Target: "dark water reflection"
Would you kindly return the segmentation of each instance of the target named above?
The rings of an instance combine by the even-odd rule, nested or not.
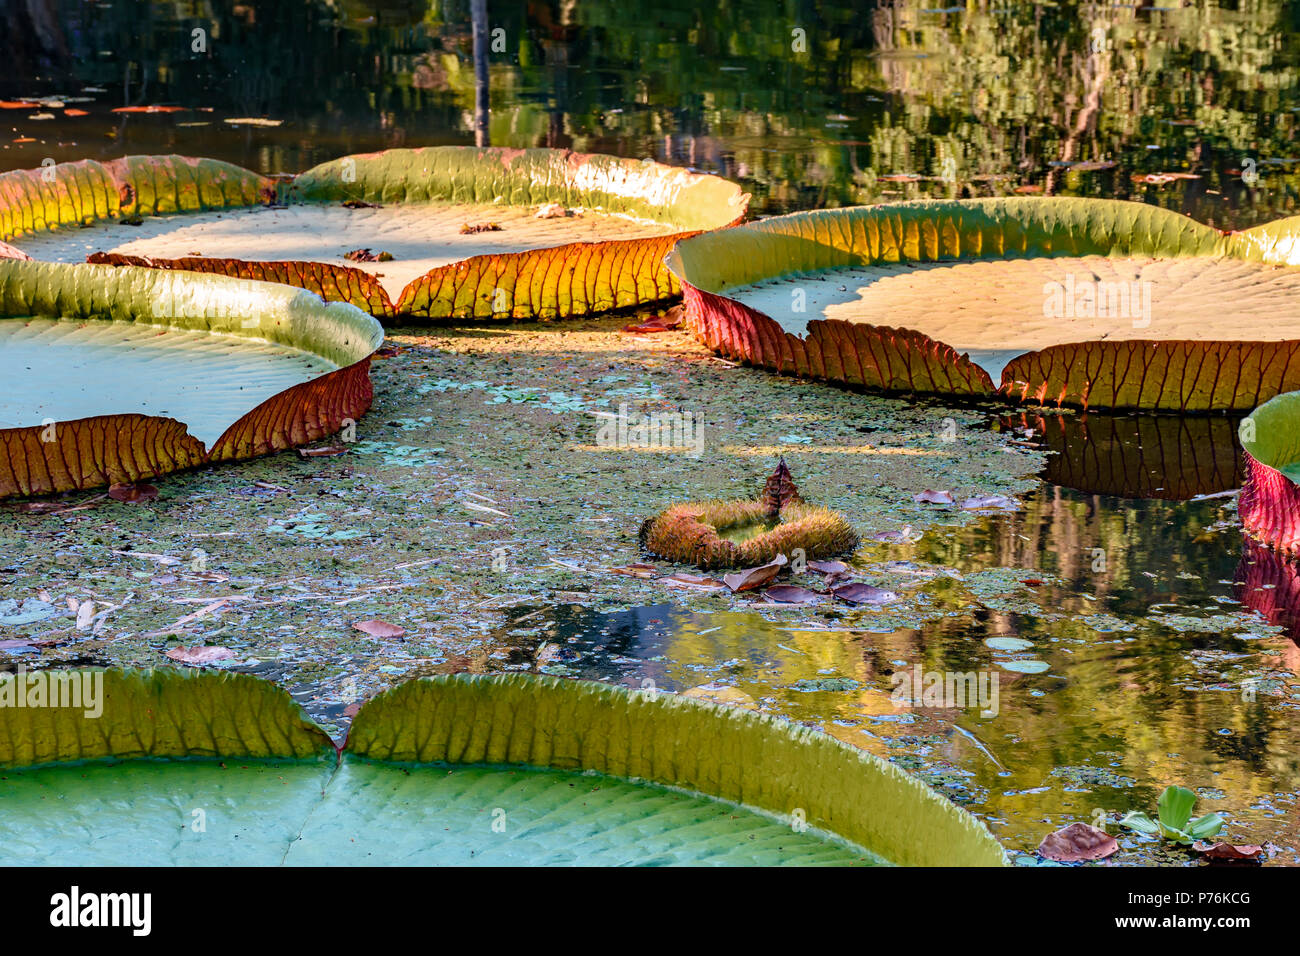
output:
[[[906,766],[986,819],[1010,847],[1030,849],[1055,825],[1152,806],[1162,787],[1174,782],[1197,789],[1204,807],[1230,816],[1234,841],[1285,845],[1278,861],[1296,863],[1296,791],[1300,789],[1300,648],[1252,613],[1274,594],[1300,594],[1294,570],[1280,592],[1259,576],[1244,583],[1243,546],[1229,499],[1177,502],[1088,495],[1044,484],[1019,513],[928,534],[917,543],[870,546],[858,555],[864,576],[906,595],[902,610],[815,615],[726,599],[689,609],[671,603],[607,613],[576,606],[516,611],[526,621],[502,629],[496,640],[512,650],[502,666],[529,668],[542,642],[558,646],[541,669],[640,687],[653,686],[759,709],[811,724]],[[919,666],[926,672],[977,672],[999,676],[997,715],[982,716],[979,707],[896,707],[894,676]],[[1192,857],[1125,836],[1119,862],[1192,862]],[[1007,650],[1004,638],[1025,642]]]
[[[1042,477],[1050,483],[1085,493],[1128,498],[1157,498],[1177,501],[1231,491],[1240,488],[1244,475],[1238,431],[1240,416],[1179,416],[1164,414],[1119,414],[1029,413],[1005,416],[997,423],[1000,429],[1012,431],[1024,444],[1045,450],[1049,457]]]
[[[497,145],[561,147],[656,158],[738,177],[754,192],[756,214],[917,197],[1034,194],[1124,197],[1177,209],[1220,227],[1242,227],[1294,212],[1300,182],[1294,144],[1300,100],[1300,6],[1293,2],[1203,3],[1178,9],[1012,3],[939,9],[918,3],[835,0],[774,7],[757,0],[703,6],[691,0],[493,1],[490,16],[502,49],[492,55],[492,139]],[[209,2],[32,0],[0,9],[0,46],[10,67],[0,79],[0,98],[59,97],[90,115],[70,118],[61,107],[7,109],[1,167],[16,168],[57,160],[169,151],[217,156],[266,172],[295,172],[344,153],[400,146],[471,142],[472,91],[468,0]],[[113,114],[123,105],[185,107],[177,113]],[[251,117],[279,121],[279,126],[232,126],[223,121]],[[205,31],[203,51],[195,52],[195,29]]]

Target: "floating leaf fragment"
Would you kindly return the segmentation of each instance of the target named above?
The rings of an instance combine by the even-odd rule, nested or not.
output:
[[[677,572],[658,579],[662,583],[672,587],[708,591],[714,591],[726,588],[725,583],[712,577],[692,575],[684,572]]]
[[[1235,845],[1224,842],[1209,843],[1205,841],[1199,841],[1193,844],[1192,849],[1208,859],[1225,862],[1261,862],[1263,847],[1259,845]]]
[[[770,562],[763,565],[726,574],[722,577],[724,584],[734,593],[752,590],[763,586],[774,579],[788,562],[785,554],[779,554]]]
[[[346,445],[332,445],[308,448],[300,448],[296,450],[301,458],[329,457],[338,456],[348,453],[349,449]]]
[[[641,563],[635,563],[627,566],[610,568],[609,571],[614,574],[646,579],[653,579],[658,576],[658,571],[656,567],[652,565]]]
[[[277,127],[283,124],[283,120],[258,117],[241,117],[237,118],[226,118],[222,121],[228,125],[243,126],[268,127]]]
[[[108,491],[109,497],[116,501],[131,503],[154,500],[158,494],[158,489],[152,485],[140,483],[119,483],[111,485]]]
[[[809,604],[822,603],[825,599],[825,595],[821,593],[795,585],[774,585],[762,591],[762,597],[771,603],[782,604]]]
[[[954,503],[954,499],[950,491],[938,491],[927,489],[914,496],[913,500],[919,503],[946,504]]]
[[[1036,659],[1018,659],[1006,661],[995,661],[999,666],[1006,670],[1027,674],[1036,674],[1043,673],[1049,670],[1050,666],[1047,662]]]
[[[850,569],[848,565],[840,561],[813,560],[807,562],[807,568],[812,571],[825,575],[835,575],[848,573]]]
[[[406,629],[381,620],[372,620],[357,621],[351,625],[353,629],[374,637],[388,639],[401,637],[406,634]]]
[[[193,647],[178,647],[167,650],[164,655],[169,658],[186,664],[205,664],[217,661],[234,658],[236,655],[234,651],[228,648],[217,646],[195,646]]]
[[[859,582],[852,582],[831,589],[831,593],[838,599],[852,604],[883,604],[898,600],[898,595],[894,592],[890,591]]]
[[[1118,842],[1104,830],[1082,823],[1074,823],[1048,834],[1042,841],[1038,849],[1039,856],[1058,862],[1078,862],[1102,859],[1115,853],[1119,848]]]
[[[112,113],[119,113],[134,114],[141,113],[146,114],[173,113],[187,111],[187,108],[176,106],[154,105],[149,105],[145,106],[132,106],[120,107],[112,109]]]
[[[994,495],[973,496],[962,501],[961,507],[965,510],[1000,510],[1015,511],[1020,509],[1019,503],[1015,500],[1002,495],[992,494]]]
[[[1033,642],[1021,638],[1011,637],[991,637],[984,640],[985,645],[994,650],[1005,652],[1019,652],[1033,647]]]

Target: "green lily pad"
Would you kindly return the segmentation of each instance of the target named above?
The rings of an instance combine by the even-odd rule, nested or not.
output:
[[[43,681],[44,706],[20,706],[15,677],[0,683],[0,806],[0,863],[179,865],[460,864],[568,864],[873,865],[882,863],[1002,865],[1004,853],[981,824],[897,768],[827,736],[765,717],[669,694],[649,695],[604,685],[531,676],[445,677],[406,683],[362,706],[342,753],[277,686],[242,674],[84,671],[22,678]]]
[[[330,435],[361,416],[370,405],[369,357],[384,339],[380,324],[357,308],[282,285],[130,267],[76,266],[4,259],[0,261],[0,453],[0,498],[142,481],[209,462],[246,458],[299,445]]]

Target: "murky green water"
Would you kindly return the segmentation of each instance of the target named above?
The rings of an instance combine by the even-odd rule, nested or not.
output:
[[[996,3],[947,6],[913,3],[774,5],[756,0],[700,5],[692,0],[543,2],[493,0],[490,17],[499,49],[492,54],[492,139],[497,145],[562,147],[660,159],[738,177],[755,194],[755,213],[931,196],[1033,193],[1127,197],[1177,209],[1222,227],[1240,227],[1294,212],[1299,183],[1294,142],[1300,105],[1300,4],[1284,2],[1080,8],[1073,4]],[[47,96],[90,115],[69,117],[60,107],[6,109],[0,168],[35,167],[46,157],[62,160],[172,151],[221,157],[265,172],[296,172],[341,154],[398,146],[468,143],[473,101],[468,0],[204,5],[46,0],[0,12],[0,44],[11,67],[0,81],[0,97]],[[175,113],[111,113],[126,106],[183,106]],[[276,126],[231,125],[227,119],[276,120]],[[195,29],[205,30],[202,52],[195,52]]]
[[[1300,572],[1243,543],[1231,496],[1176,501],[1087,493],[1044,482],[1019,513],[985,519],[966,528],[934,531],[917,542],[869,545],[857,562],[868,579],[904,594],[904,601],[877,610],[846,611],[828,625],[807,626],[811,617],[798,609],[753,605],[753,612],[696,613],[668,604],[604,614],[579,607],[551,608],[498,635],[518,651],[497,666],[529,666],[540,641],[556,642],[562,649],[551,669],[577,676],[693,693],[807,722],[900,763],[985,819],[1009,848],[1032,850],[1048,831],[1066,823],[1148,809],[1165,786],[1177,783],[1197,790],[1204,812],[1217,809],[1231,820],[1231,840],[1287,846],[1276,859],[1296,863],[1296,792],[1300,787],[1300,650],[1292,639]],[[997,682],[997,696],[906,704],[919,674],[967,674]],[[1126,836],[1117,862],[1192,862],[1188,853],[1161,851],[1153,841]],[[1218,429],[1208,421],[1164,420],[1159,431]],[[1100,423],[1093,417],[1095,435],[1138,424]],[[1090,445],[1076,436],[1070,446],[1085,454]],[[1207,460],[1212,446],[1192,444]]]

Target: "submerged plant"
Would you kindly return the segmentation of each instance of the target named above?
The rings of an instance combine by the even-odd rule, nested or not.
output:
[[[1197,841],[1213,837],[1222,829],[1225,820],[1215,811],[1192,820],[1192,812],[1196,802],[1196,795],[1191,790],[1178,786],[1168,786],[1157,800],[1158,818],[1154,821],[1145,813],[1131,812],[1119,821],[1120,825],[1148,835],[1159,835],[1165,839],[1189,846]]]
[[[643,525],[641,533],[642,545],[650,552],[664,559],[711,569],[760,565],[801,549],[808,560],[819,560],[854,551],[860,539],[843,514],[803,502],[783,459],[767,481],[761,498],[751,499],[697,502],[671,506]]]

